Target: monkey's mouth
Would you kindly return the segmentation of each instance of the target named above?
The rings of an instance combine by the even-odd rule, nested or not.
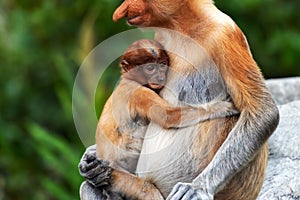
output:
[[[150,83],[148,84],[150,88],[155,89],[162,89],[164,86],[160,84]]]
[[[139,15],[135,16],[128,17],[126,18],[128,23],[131,25],[135,25],[136,26],[140,25],[144,23],[143,17]]]

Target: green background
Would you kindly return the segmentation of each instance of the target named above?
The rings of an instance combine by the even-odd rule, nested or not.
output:
[[[115,34],[129,29],[124,20],[114,24],[111,19],[113,11],[122,2],[115,0],[34,0],[0,0],[0,152],[0,199],[39,199],[78,199],[78,189],[82,179],[79,175],[77,168],[78,162],[85,148],[78,137],[74,124],[72,114],[72,91],[76,73],[83,60],[94,47],[105,39]],[[300,0],[234,0],[228,1],[216,0],[217,6],[234,19],[244,32],[248,39],[254,57],[266,78],[272,78],[294,76],[300,76],[300,19],[299,14]],[[103,104],[113,88],[115,83],[119,76],[119,69],[115,67],[103,75],[101,86],[97,92],[95,108],[99,116]]]

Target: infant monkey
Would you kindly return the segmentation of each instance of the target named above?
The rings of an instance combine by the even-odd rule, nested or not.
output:
[[[237,114],[237,112],[231,103],[224,101],[212,102],[195,107],[186,106],[182,107],[173,107],[166,101],[157,94],[165,85],[169,68],[169,58],[167,53],[158,42],[151,40],[140,40],[135,42],[126,50],[121,58],[120,64],[122,71],[121,81],[107,101],[100,118],[96,134],[97,156],[100,160],[105,160],[109,161],[109,169],[103,177],[103,185],[107,180],[111,185],[110,176],[117,176],[119,170],[134,173],[135,171],[145,132],[150,120],[152,120],[164,128],[178,128],[190,126],[206,120],[224,117]],[[104,172],[105,166],[102,164]]]

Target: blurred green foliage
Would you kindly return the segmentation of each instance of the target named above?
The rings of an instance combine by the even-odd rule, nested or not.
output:
[[[300,18],[297,10],[300,8],[300,0],[263,0],[265,1],[257,0],[234,0],[228,1],[216,0],[216,3],[221,10],[228,14],[236,21],[247,37],[254,57],[261,68],[265,77],[269,78],[293,76],[300,76],[300,62],[299,58],[300,54]]]
[[[117,0],[79,0],[75,1],[67,0],[0,0],[0,7],[0,101],[0,199],[78,199],[78,188],[82,180],[78,173],[77,164],[84,150],[74,127],[72,115],[72,89],[76,73],[82,61],[92,48],[105,39],[117,33],[129,29],[123,19],[116,24],[112,22],[111,17],[114,10],[121,1]],[[266,77],[300,76],[300,23],[298,11],[300,0],[267,0],[263,1],[255,0],[234,0],[228,1],[216,0],[216,4],[233,18],[243,30],[248,38],[253,54]],[[101,81],[102,88],[97,94],[96,101],[97,114],[101,112],[102,106],[114,86],[119,75],[118,70],[107,70]]]

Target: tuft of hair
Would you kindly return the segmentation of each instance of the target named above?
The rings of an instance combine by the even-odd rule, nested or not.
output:
[[[120,66],[125,72],[139,65],[145,64],[148,63],[158,63],[162,64],[169,65],[169,57],[167,53],[161,44],[154,40],[144,39],[140,40],[138,40],[131,44],[126,50],[122,56],[120,62]]]

